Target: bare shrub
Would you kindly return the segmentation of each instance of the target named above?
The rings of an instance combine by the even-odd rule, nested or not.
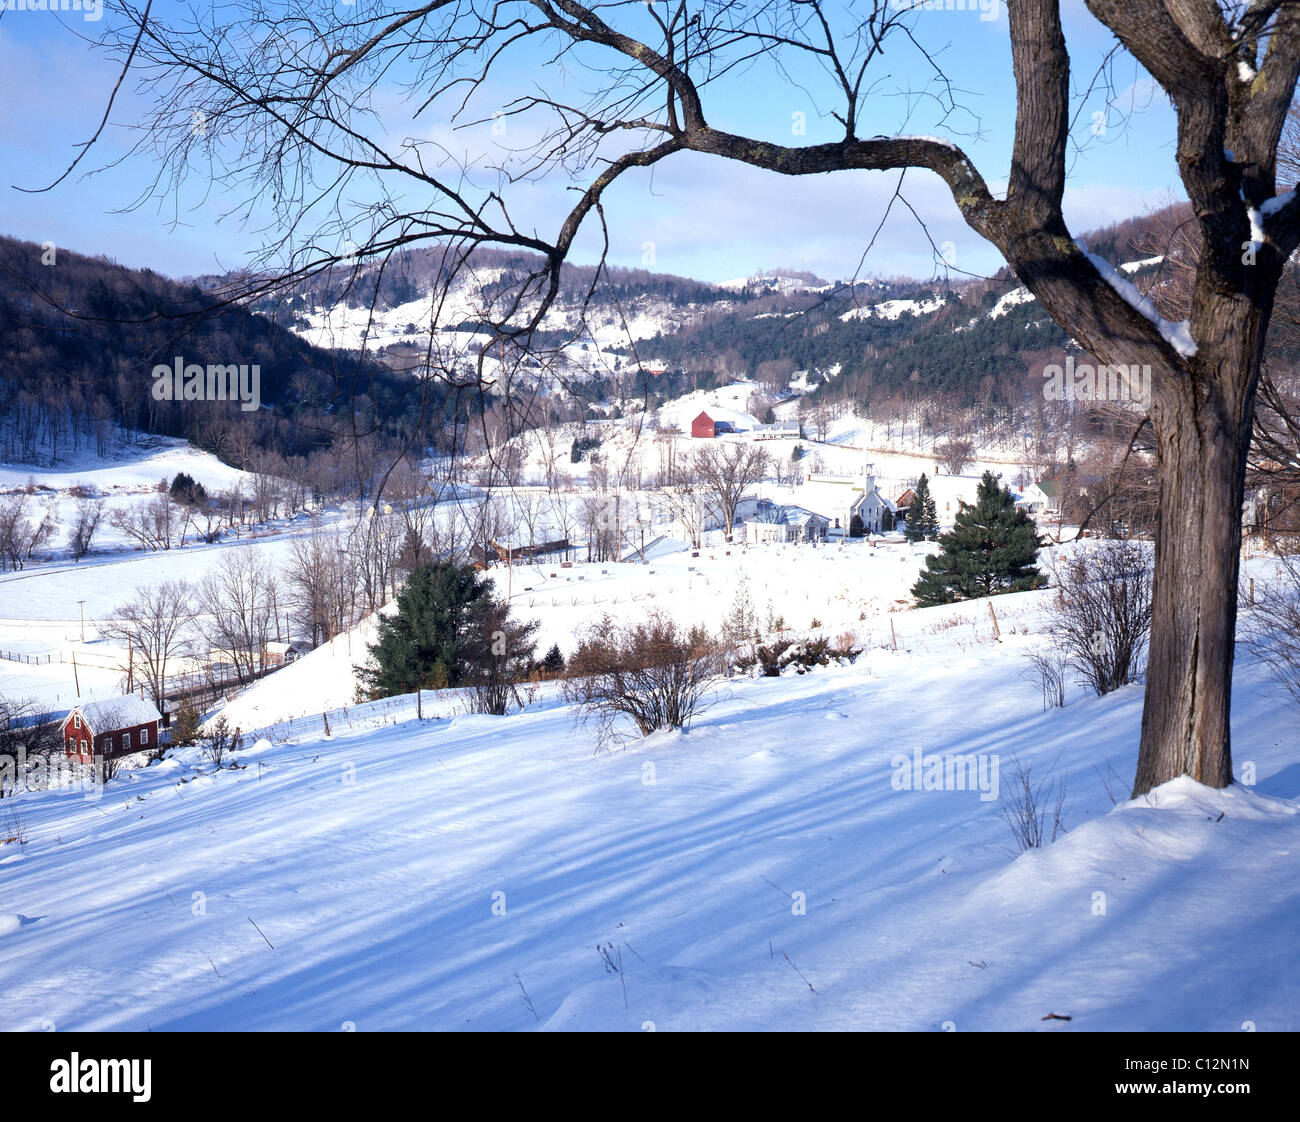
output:
[[[506,601],[486,598],[473,608],[473,622],[461,640],[466,664],[465,676],[469,687],[469,708],[472,713],[502,716],[523,704],[517,685],[526,679],[533,664],[537,623],[510,619],[510,606]]]
[[[15,844],[21,849],[25,849],[28,839],[24,821],[19,811],[15,800],[9,800],[6,804],[4,815],[0,820],[0,844]]]
[[[1010,774],[999,779],[1000,793],[999,814],[1011,831],[1020,853],[1053,842],[1066,831],[1064,824],[1066,785],[1064,777],[1058,780],[1033,780],[1032,764],[1024,764],[1013,754]]]
[[[234,750],[236,738],[225,716],[219,716],[211,724],[207,732],[201,738],[202,753],[214,769],[220,769],[229,753]]]
[[[693,716],[700,711],[708,687],[725,671],[725,655],[720,645],[701,627],[684,628],[663,613],[654,613],[642,623],[619,624],[607,617],[587,630],[570,660],[563,695],[579,708],[581,722],[595,724],[599,746],[607,746],[616,736],[620,722],[629,721],[642,737],[661,729],[688,727]]]
[[[1065,699],[1069,661],[1067,654],[1057,642],[1051,642],[1042,649],[1029,654],[1029,665],[1024,672],[1026,676],[1038,683],[1042,697],[1042,706],[1044,710],[1065,705]]]
[[[1242,637],[1247,648],[1259,658],[1296,702],[1300,702],[1300,557],[1285,555],[1280,558],[1278,571],[1272,579],[1256,582],[1254,604],[1246,606],[1246,619]]]
[[[1076,553],[1055,568],[1053,574],[1059,591],[1050,631],[1069,665],[1099,697],[1135,680],[1142,673],[1151,625],[1153,561],[1149,548],[1138,542],[1116,539]]]
[[[105,783],[115,778],[120,770],[122,757],[105,754],[95,754],[93,766],[101,783]]]

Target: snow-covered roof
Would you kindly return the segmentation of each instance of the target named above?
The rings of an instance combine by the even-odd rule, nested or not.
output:
[[[830,521],[826,517],[801,506],[789,505],[772,505],[758,510],[750,521],[772,524],[783,524],[797,526],[804,525],[813,520]]]
[[[109,698],[86,703],[77,707],[85,723],[96,733],[103,733],[137,726],[160,720],[161,716],[153,703],[134,695]]]

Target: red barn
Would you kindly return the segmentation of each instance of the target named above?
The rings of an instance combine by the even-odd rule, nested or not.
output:
[[[79,705],[67,717],[63,726],[63,737],[67,756],[86,763],[93,763],[95,756],[117,756],[150,749],[157,746],[161,716],[152,703],[135,696],[121,696]]]
[[[713,438],[715,434],[715,422],[706,412],[702,412],[692,421],[691,432],[692,438]]]

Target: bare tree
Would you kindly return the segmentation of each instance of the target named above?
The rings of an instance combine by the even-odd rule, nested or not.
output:
[[[661,493],[669,517],[676,522],[692,547],[700,549],[707,516],[704,485],[689,468],[678,472],[676,483],[662,488]]]
[[[734,442],[718,443],[714,442],[697,450],[693,466],[705,492],[718,509],[727,539],[731,539],[738,506],[748,490],[766,477],[770,466],[770,460],[766,450],[754,444]]]
[[[228,554],[216,570],[208,574],[199,582],[196,592],[198,628],[211,647],[220,653],[221,660],[231,663],[241,684],[250,681],[265,668],[267,644],[280,632],[280,594],[278,582],[268,563],[252,549],[241,549]]]
[[[78,561],[88,554],[103,517],[103,505],[98,499],[84,497],[77,500],[76,508],[68,539],[70,551],[74,559]]]
[[[32,558],[35,552],[52,538],[56,525],[52,512],[48,507],[29,515],[29,496],[20,492],[0,499],[0,559],[13,571],[21,570]]]
[[[966,466],[972,461],[974,454],[974,446],[972,442],[967,440],[950,440],[934,447],[934,454],[937,460],[949,474],[960,475]]]
[[[0,694],[0,799],[15,793],[15,789],[24,782],[25,776],[22,769],[39,756],[45,759],[62,748],[62,727],[58,717],[36,699]]]
[[[407,11],[332,9],[298,0],[271,11],[256,0],[169,16],[109,0],[104,37],[139,73],[150,102],[138,147],[161,158],[158,191],[177,192],[190,171],[210,175],[219,149],[253,154],[217,168],[218,185],[269,200],[282,241],[267,248],[265,263],[288,262],[272,272],[249,269],[240,295],[249,295],[352,258],[352,270],[418,242],[444,246],[454,281],[474,246],[490,243],[538,254],[538,263],[496,290],[482,318],[491,340],[479,349],[471,388],[484,395],[498,371],[493,354],[526,345],[559,292],[562,265],[589,216],[603,222],[602,195],[625,174],[691,151],[788,176],[925,169],[943,180],[968,226],[996,247],[1049,316],[1091,354],[1111,366],[1150,366],[1161,500],[1151,653],[1135,793],[1185,773],[1216,787],[1232,782],[1229,715],[1244,472],[1263,346],[1283,265],[1300,243],[1300,196],[1276,193],[1276,150],[1300,74],[1300,6],[1281,0],[1086,0],[1087,7],[1172,101],[1179,122],[1175,160],[1202,237],[1189,322],[1163,323],[1103,261],[1078,246],[1062,214],[1071,152],[1071,67],[1058,0],[1007,0],[1017,112],[1006,194],[997,198],[964,150],[945,138],[875,134],[887,90],[873,68],[885,56],[903,84],[915,78],[902,53],[910,48],[928,80],[939,64],[915,35],[926,6],[875,0],[841,9],[816,0],[782,3],[583,4],[577,0],[431,1]],[[711,99],[731,81],[746,81],[756,59],[783,76],[807,60],[828,119],[843,125],[843,137],[815,143],[737,134],[715,124]],[[500,189],[477,196],[436,139],[410,139],[409,129],[385,118],[373,87],[398,75],[425,113],[455,124],[490,118],[527,123],[526,135],[499,159]],[[513,224],[508,197],[553,167],[590,177],[551,241]],[[952,85],[937,76],[938,126],[957,110]],[[510,81],[524,91],[502,109],[494,77],[514,66]],[[351,204],[368,176],[380,198],[366,208]],[[316,212],[330,216],[316,237],[297,237]],[[296,185],[319,184],[330,199]]]
[[[354,623],[357,595],[357,571],[346,548],[344,539],[338,532],[325,530],[318,520],[314,520],[309,536],[297,539],[292,543],[290,557],[284,573],[287,605],[296,631],[315,646],[331,640]]]
[[[154,703],[161,709],[166,693],[168,668],[183,652],[194,617],[193,588],[187,581],[165,581],[158,584],[139,587],[131,600],[116,609],[102,629],[105,634],[127,644],[129,652],[128,660],[122,668],[128,675],[128,688],[137,674],[147,688]]]
[[[1247,607],[1244,640],[1296,702],[1300,702],[1300,560],[1294,555],[1285,555],[1279,559],[1277,571],[1273,577],[1251,584],[1255,591],[1254,602]]]
[[[140,544],[146,551],[167,551],[180,539],[179,544],[183,544],[183,525],[185,520],[178,504],[174,502],[167,492],[163,491],[147,503],[113,509],[109,514],[109,524]]]

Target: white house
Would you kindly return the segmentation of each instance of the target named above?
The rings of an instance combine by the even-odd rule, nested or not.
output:
[[[799,506],[770,505],[758,511],[744,523],[746,544],[767,544],[771,543],[825,541],[829,527],[829,520],[823,516]]]
[[[757,440],[790,439],[795,440],[800,439],[800,423],[796,420],[789,420],[760,425],[753,429],[750,434],[752,439]]]
[[[1031,514],[1042,514],[1055,515],[1059,513],[1060,487],[1055,480],[1041,480],[1033,483],[1023,490],[1023,503]]]

